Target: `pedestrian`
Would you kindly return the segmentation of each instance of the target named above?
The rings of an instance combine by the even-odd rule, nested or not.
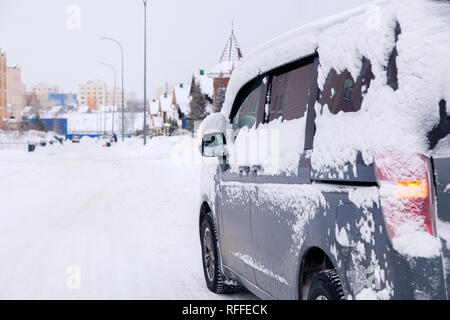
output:
[[[119,142],[118,141],[117,135],[114,133],[113,134],[113,138],[115,143]]]

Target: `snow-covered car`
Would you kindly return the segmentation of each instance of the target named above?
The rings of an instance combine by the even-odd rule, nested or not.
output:
[[[34,144],[35,145],[46,146],[47,144],[47,135],[45,132],[33,130],[30,130],[26,133],[27,137],[27,141]]]
[[[450,284],[450,120],[448,102],[450,98],[450,5],[448,1],[406,0],[402,1],[383,1],[298,29],[276,39],[251,53],[238,63],[231,77],[222,111],[205,119],[198,131],[199,147],[203,156],[199,226],[204,271],[207,287],[215,293],[228,293],[243,286],[261,298],[294,299],[448,299]]]
[[[72,143],[80,143],[81,141],[81,140],[80,136],[73,136],[72,139]]]

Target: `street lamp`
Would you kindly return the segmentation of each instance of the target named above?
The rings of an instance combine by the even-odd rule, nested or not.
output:
[[[106,108],[104,108],[104,110],[103,115],[104,113],[103,119],[104,117],[103,122],[100,115],[100,123],[101,121],[100,126],[100,131],[101,129],[102,125],[102,121],[103,123],[104,130],[103,131],[106,136],[106,125],[107,119],[106,112]],[[94,79],[93,81],[100,83],[102,83],[104,87],[105,92],[105,96],[106,98],[107,83],[99,79]],[[97,119],[99,114],[100,109],[100,105],[97,105]]]
[[[102,62],[101,64],[107,66],[111,68],[114,74],[114,94],[113,103],[112,120],[112,134],[114,134],[114,126],[115,118],[114,120],[116,102],[116,71],[114,67],[110,64]],[[106,92],[105,93],[106,95]]]
[[[143,127],[144,135],[144,146],[146,145],[147,129],[147,123],[146,119],[147,115],[147,98],[146,94],[147,84],[147,66],[146,57],[147,55],[146,50],[147,50],[146,45],[146,34],[147,14],[146,16],[147,8],[147,0],[143,0],[144,8],[144,129]]]
[[[121,52],[121,72],[122,92],[122,99],[121,103],[122,113],[122,141],[124,141],[124,95],[124,67],[123,52],[123,48],[119,41],[116,40],[116,39],[109,37],[103,37],[100,39],[105,40],[109,40],[114,42],[118,45],[119,45]]]

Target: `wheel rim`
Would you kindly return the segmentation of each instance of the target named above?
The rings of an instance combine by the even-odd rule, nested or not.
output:
[[[323,295],[318,295],[320,296],[317,296],[315,300],[328,300],[328,298],[327,297]]]
[[[213,247],[213,239],[212,234],[209,228],[206,228],[204,232],[203,239],[203,255],[205,268],[208,279],[212,282],[214,278],[215,270],[215,261]]]

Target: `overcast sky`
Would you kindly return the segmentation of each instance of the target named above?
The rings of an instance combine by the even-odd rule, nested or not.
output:
[[[22,69],[23,82],[29,87],[40,82],[59,85],[62,90],[76,92],[78,83],[99,79],[113,85],[112,71],[99,63],[106,62],[115,65],[120,80],[120,51],[114,43],[100,40],[101,36],[114,37],[123,44],[125,59],[125,89],[137,93],[139,98],[143,99],[143,39],[144,21],[142,0],[0,0],[0,48],[7,52],[8,65],[19,65]],[[190,81],[193,73],[199,69],[210,69],[217,63],[230,32],[233,20],[236,35],[244,54],[270,39],[309,22],[370,2],[370,0],[221,0],[149,0],[148,7],[148,97],[153,98],[157,87],[163,87],[166,80],[169,84]],[[79,6],[81,21],[78,29],[74,11],[66,12],[71,5]]]

